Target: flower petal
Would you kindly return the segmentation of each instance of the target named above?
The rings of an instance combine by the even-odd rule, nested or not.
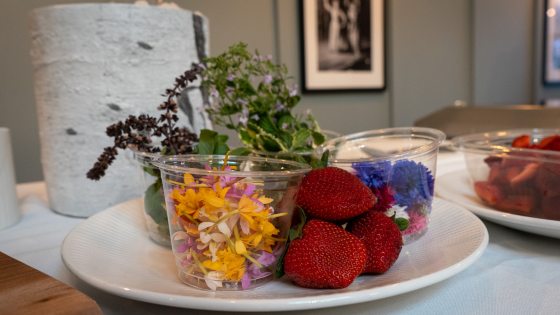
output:
[[[210,227],[215,225],[215,223],[213,222],[203,222],[198,225],[198,230],[201,231],[206,229]]]
[[[188,185],[194,182],[195,181],[193,175],[192,175],[189,173],[184,173],[183,180],[186,185]]]
[[[246,253],[247,251],[245,246],[241,240],[237,240],[235,243],[235,249],[237,253],[241,255]]]
[[[218,224],[218,230],[224,234],[225,236],[230,237],[232,232],[231,231],[226,222],[222,222]]]

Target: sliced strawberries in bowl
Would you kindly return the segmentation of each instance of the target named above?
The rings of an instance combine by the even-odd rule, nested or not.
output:
[[[560,130],[533,129],[529,130],[508,131],[462,136],[454,139],[455,146],[464,152],[470,174],[473,179],[473,187],[475,192],[482,201],[495,209],[510,213],[547,219],[560,220]],[[484,178],[484,164],[488,170]],[[483,160],[485,164],[478,162]]]

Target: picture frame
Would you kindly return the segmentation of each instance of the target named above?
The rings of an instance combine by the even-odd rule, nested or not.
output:
[[[543,52],[543,83],[546,85],[560,85],[560,0],[546,0],[544,7],[544,29]]]
[[[386,89],[385,40],[385,0],[300,0],[300,10],[302,77],[302,89],[303,93],[314,92],[365,91],[380,91]]]

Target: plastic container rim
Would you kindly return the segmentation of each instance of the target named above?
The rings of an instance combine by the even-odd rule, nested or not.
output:
[[[477,133],[454,137],[451,141],[454,149],[460,152],[484,155],[494,155],[522,160],[537,161],[560,163],[560,152],[556,151],[536,149],[516,148],[492,143],[498,140],[512,139],[518,136],[526,134],[533,136],[537,135],[548,136],[556,134],[560,135],[560,129],[554,129],[534,128],[532,129],[512,129],[490,132]],[[484,140],[488,140],[488,143],[477,143]]]
[[[161,156],[152,161],[152,164],[165,172],[177,172],[194,174],[199,175],[210,175],[215,176],[228,175],[238,177],[282,177],[301,176],[312,169],[309,165],[293,161],[253,156],[228,156],[228,161],[243,162],[251,161],[287,165],[296,168],[289,170],[261,171],[217,170],[211,170],[191,167],[180,165],[171,165],[170,162],[198,162],[202,163],[214,160],[219,161],[225,159],[226,155],[208,155],[186,154],[184,155]]]
[[[397,127],[393,128],[388,128],[365,131],[346,135],[326,141],[325,143],[318,148],[317,152],[323,152],[331,147],[335,147],[344,141],[353,140],[361,138],[387,138],[399,136],[406,136],[412,138],[420,138],[432,140],[432,142],[418,147],[395,154],[388,154],[385,156],[379,156],[363,158],[347,159],[331,159],[328,161],[337,164],[364,162],[368,162],[380,160],[400,160],[400,159],[420,156],[431,152],[436,149],[444,142],[446,135],[441,131],[433,128],[421,127]]]

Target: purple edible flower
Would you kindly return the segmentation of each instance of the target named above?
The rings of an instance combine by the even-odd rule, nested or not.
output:
[[[272,254],[265,251],[261,251],[261,253],[257,260],[263,267],[260,267],[252,263],[249,263],[243,276],[241,280],[241,284],[243,289],[247,289],[251,284],[251,280],[263,277],[272,273],[268,270],[263,271],[264,267],[269,267],[273,265],[276,261],[276,256]]]
[[[431,201],[434,189],[434,179],[429,169],[426,168],[423,164],[408,160],[398,160],[393,166],[390,179],[390,184],[394,190],[396,203],[403,206],[411,206],[415,204]]]
[[[391,163],[388,161],[380,161],[378,162],[361,162],[353,163],[352,167],[356,172],[356,176],[367,186],[371,189],[378,189],[387,184],[391,170]]]

